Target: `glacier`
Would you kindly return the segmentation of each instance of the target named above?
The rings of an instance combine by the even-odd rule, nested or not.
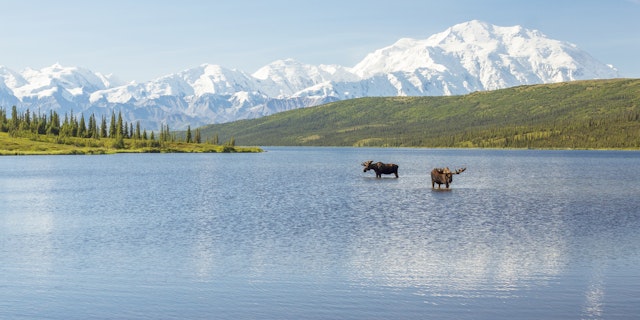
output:
[[[364,97],[387,96],[426,96],[459,95],[477,91],[493,90],[515,86],[592,79],[619,78],[619,72],[612,66],[601,62],[571,43],[548,38],[538,30],[530,30],[520,26],[503,27],[476,20],[458,24],[425,39],[402,38],[389,46],[374,51],[353,67],[334,65],[310,65],[291,59],[274,61],[251,74],[238,70],[212,64],[205,64],[143,83],[121,81],[115,76],[96,73],[82,67],[64,67],[57,63],[39,70],[27,69],[19,73],[0,65],[0,107],[9,108],[14,105],[20,110],[70,112],[88,117],[91,113],[108,116],[113,112],[121,112],[127,122],[140,121],[142,126],[150,130],[155,130],[166,124],[175,129],[260,117],[297,108],[311,107],[334,101]]]

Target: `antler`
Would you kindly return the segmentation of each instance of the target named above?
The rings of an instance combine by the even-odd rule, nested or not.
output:
[[[374,161],[370,160],[368,161],[366,161],[361,164],[361,165],[366,167],[367,166]]]

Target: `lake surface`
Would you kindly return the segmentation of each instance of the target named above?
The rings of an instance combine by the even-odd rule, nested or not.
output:
[[[139,319],[414,319],[621,319],[638,318],[640,309],[640,152],[604,151],[456,150],[341,148],[268,148],[262,154],[129,154],[94,156],[36,156],[0,157],[0,319],[81,319],[116,318]],[[431,190],[429,170],[445,166],[468,169],[455,177],[450,191]],[[364,173],[360,164],[366,160],[398,163],[400,177],[376,179],[373,172]]]

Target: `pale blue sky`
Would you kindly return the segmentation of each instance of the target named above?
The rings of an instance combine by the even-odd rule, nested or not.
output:
[[[338,64],[351,68],[373,50],[387,46],[404,37],[424,39],[455,24],[475,19],[501,26],[521,25],[527,28],[539,30],[551,38],[574,43],[602,62],[615,65],[624,77],[640,78],[640,0],[434,0],[355,1],[341,0],[307,1],[281,0],[256,1],[246,0],[220,1],[169,0],[143,1],[121,0],[99,1],[38,1],[32,0],[0,1],[0,22],[3,26],[0,38],[0,64],[17,71],[30,67],[37,69],[59,63],[65,66],[81,66],[96,72],[116,74],[121,80],[142,82],[207,63],[216,64],[250,73],[275,60],[290,58],[309,64]]]

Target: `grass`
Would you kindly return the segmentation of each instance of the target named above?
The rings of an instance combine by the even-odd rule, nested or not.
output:
[[[118,148],[114,147],[114,139],[105,138],[101,139],[79,138],[62,138],[53,136],[39,135],[32,135],[28,137],[13,137],[5,132],[0,132],[0,155],[87,155],[104,154],[127,153],[225,153],[248,152],[252,153],[264,151],[258,147],[233,146],[217,145],[204,143],[166,142],[153,144],[149,142],[133,140],[134,139],[124,139],[124,148]]]

